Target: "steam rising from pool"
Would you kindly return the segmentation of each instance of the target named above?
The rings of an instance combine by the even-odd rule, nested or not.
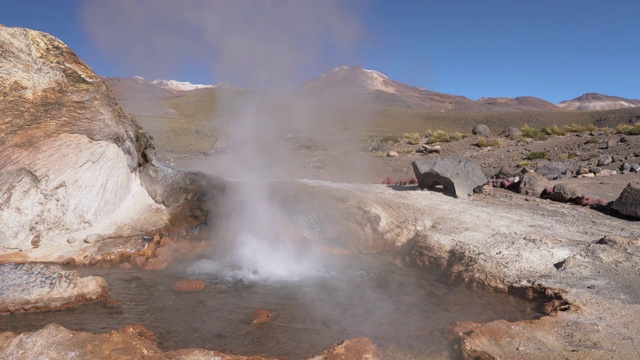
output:
[[[216,260],[204,259],[198,261],[188,269],[189,274],[208,275],[226,281],[244,280],[249,281],[296,281],[306,277],[322,275],[324,272],[317,259],[307,258],[296,256],[295,249],[286,244],[278,244],[274,245],[270,242],[253,236],[249,234],[243,234],[237,237],[237,248],[233,258],[225,260]]]
[[[297,230],[290,214],[270,199],[267,181],[273,179],[274,170],[288,165],[289,149],[283,139],[291,132],[305,133],[310,129],[326,131],[334,114],[329,115],[325,105],[313,105],[286,91],[303,80],[341,63],[351,62],[351,53],[361,35],[361,27],[353,11],[359,7],[356,3],[334,0],[311,1],[289,0],[179,1],[125,0],[82,2],[82,21],[98,47],[111,57],[118,57],[118,63],[135,66],[140,75],[149,78],[167,78],[166,72],[175,68],[210,67],[213,80],[249,87],[251,92],[217,92],[215,100],[215,126],[226,140],[228,153],[235,156],[228,174],[215,174],[222,177],[242,179],[233,190],[226,194],[221,210],[225,215],[215,223],[223,223],[212,235],[212,242],[225,245],[214,247],[211,259],[195,263],[191,271],[217,273],[228,278],[291,280],[317,274],[322,267],[319,259],[311,255],[308,242],[314,240]],[[119,19],[120,23],[113,27],[113,19]],[[348,105],[349,99],[339,99]]]

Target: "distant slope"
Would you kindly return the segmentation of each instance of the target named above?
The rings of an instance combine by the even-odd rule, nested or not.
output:
[[[494,98],[484,97],[476,101],[491,108],[491,111],[504,111],[515,110],[524,111],[547,110],[558,110],[558,107],[552,103],[536,97],[530,96],[523,96],[514,98],[506,97]]]
[[[109,77],[103,79],[109,84],[113,91],[116,98],[121,99],[133,100],[134,99],[167,98],[173,96],[175,92],[158,86],[138,76],[129,78]]]
[[[538,98],[527,96],[512,98],[483,98],[477,101],[460,96],[431,91],[398,82],[374,70],[367,70],[357,66],[351,67],[339,66],[317,78],[308,81],[297,88],[296,92],[311,97],[345,99],[359,103],[387,107],[409,109],[421,111],[470,111],[477,112],[514,111],[559,110],[554,104]]]
[[[640,100],[632,99],[628,99],[620,97],[594,93],[588,93],[571,100],[563,101],[557,105],[559,107],[566,110],[607,110],[640,107]]]
[[[325,98],[332,98],[385,107],[396,107],[416,110],[443,111],[449,110],[455,107],[473,103],[470,99],[464,97],[435,92],[397,82],[374,70],[367,70],[357,66],[351,67],[339,66],[319,77],[306,82],[297,88],[296,92],[303,95],[320,99]]]

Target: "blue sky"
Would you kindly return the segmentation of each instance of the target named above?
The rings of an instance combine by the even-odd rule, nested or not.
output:
[[[360,37],[350,45],[349,51],[337,51],[325,57],[304,75],[309,79],[339,64],[354,65],[377,70],[398,81],[436,91],[465,96],[474,99],[484,96],[536,96],[555,103],[573,98],[587,92],[596,92],[636,99],[640,98],[640,45],[640,1],[548,0],[523,1],[515,0],[456,1],[398,0],[356,0],[349,8],[351,19],[361,30]],[[203,52],[201,61],[182,59],[165,68],[156,68],[126,61],[126,50],[121,57],[106,53],[102,47],[96,45],[80,7],[84,0],[24,0],[3,2],[0,17],[0,24],[31,28],[47,32],[61,39],[101,76],[130,76],[139,74],[151,78],[171,78],[199,83],[211,83],[219,80],[225,75],[211,70],[206,64],[216,61],[214,52]],[[115,16],[107,22],[117,28],[120,17]]]

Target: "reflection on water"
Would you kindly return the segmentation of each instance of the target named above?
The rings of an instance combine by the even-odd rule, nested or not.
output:
[[[18,314],[0,317],[0,330],[25,331],[38,329],[53,321],[70,329],[96,332],[107,332],[137,321],[157,334],[159,346],[165,350],[194,347],[205,348],[243,355],[265,354],[272,356],[286,356],[290,359],[303,359],[316,354],[343,340],[360,336],[370,337],[391,358],[410,358],[415,359],[446,355],[446,345],[442,339],[442,332],[447,325],[456,321],[488,322],[497,319],[516,320],[536,318],[535,304],[505,294],[471,290],[437,281],[434,275],[413,269],[399,268],[372,256],[354,256],[329,266],[322,276],[309,277],[299,281],[251,283],[240,281],[225,283],[214,273],[201,277],[215,287],[201,293],[183,294],[172,290],[173,283],[187,276],[188,265],[178,266],[163,272],[146,272],[135,270],[79,268],[83,275],[102,275],[109,284],[112,297],[122,302],[122,307],[113,309],[98,305],[90,305],[68,310],[48,313]],[[251,326],[249,316],[256,308],[266,308],[274,313],[273,319],[266,323]]]

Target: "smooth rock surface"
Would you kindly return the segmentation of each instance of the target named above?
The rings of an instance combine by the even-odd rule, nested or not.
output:
[[[465,198],[473,194],[474,189],[487,183],[487,179],[480,167],[474,160],[467,158],[435,158],[437,159],[420,160],[414,161],[412,165],[420,188],[434,189],[438,185],[442,185],[445,193],[452,196]]]

